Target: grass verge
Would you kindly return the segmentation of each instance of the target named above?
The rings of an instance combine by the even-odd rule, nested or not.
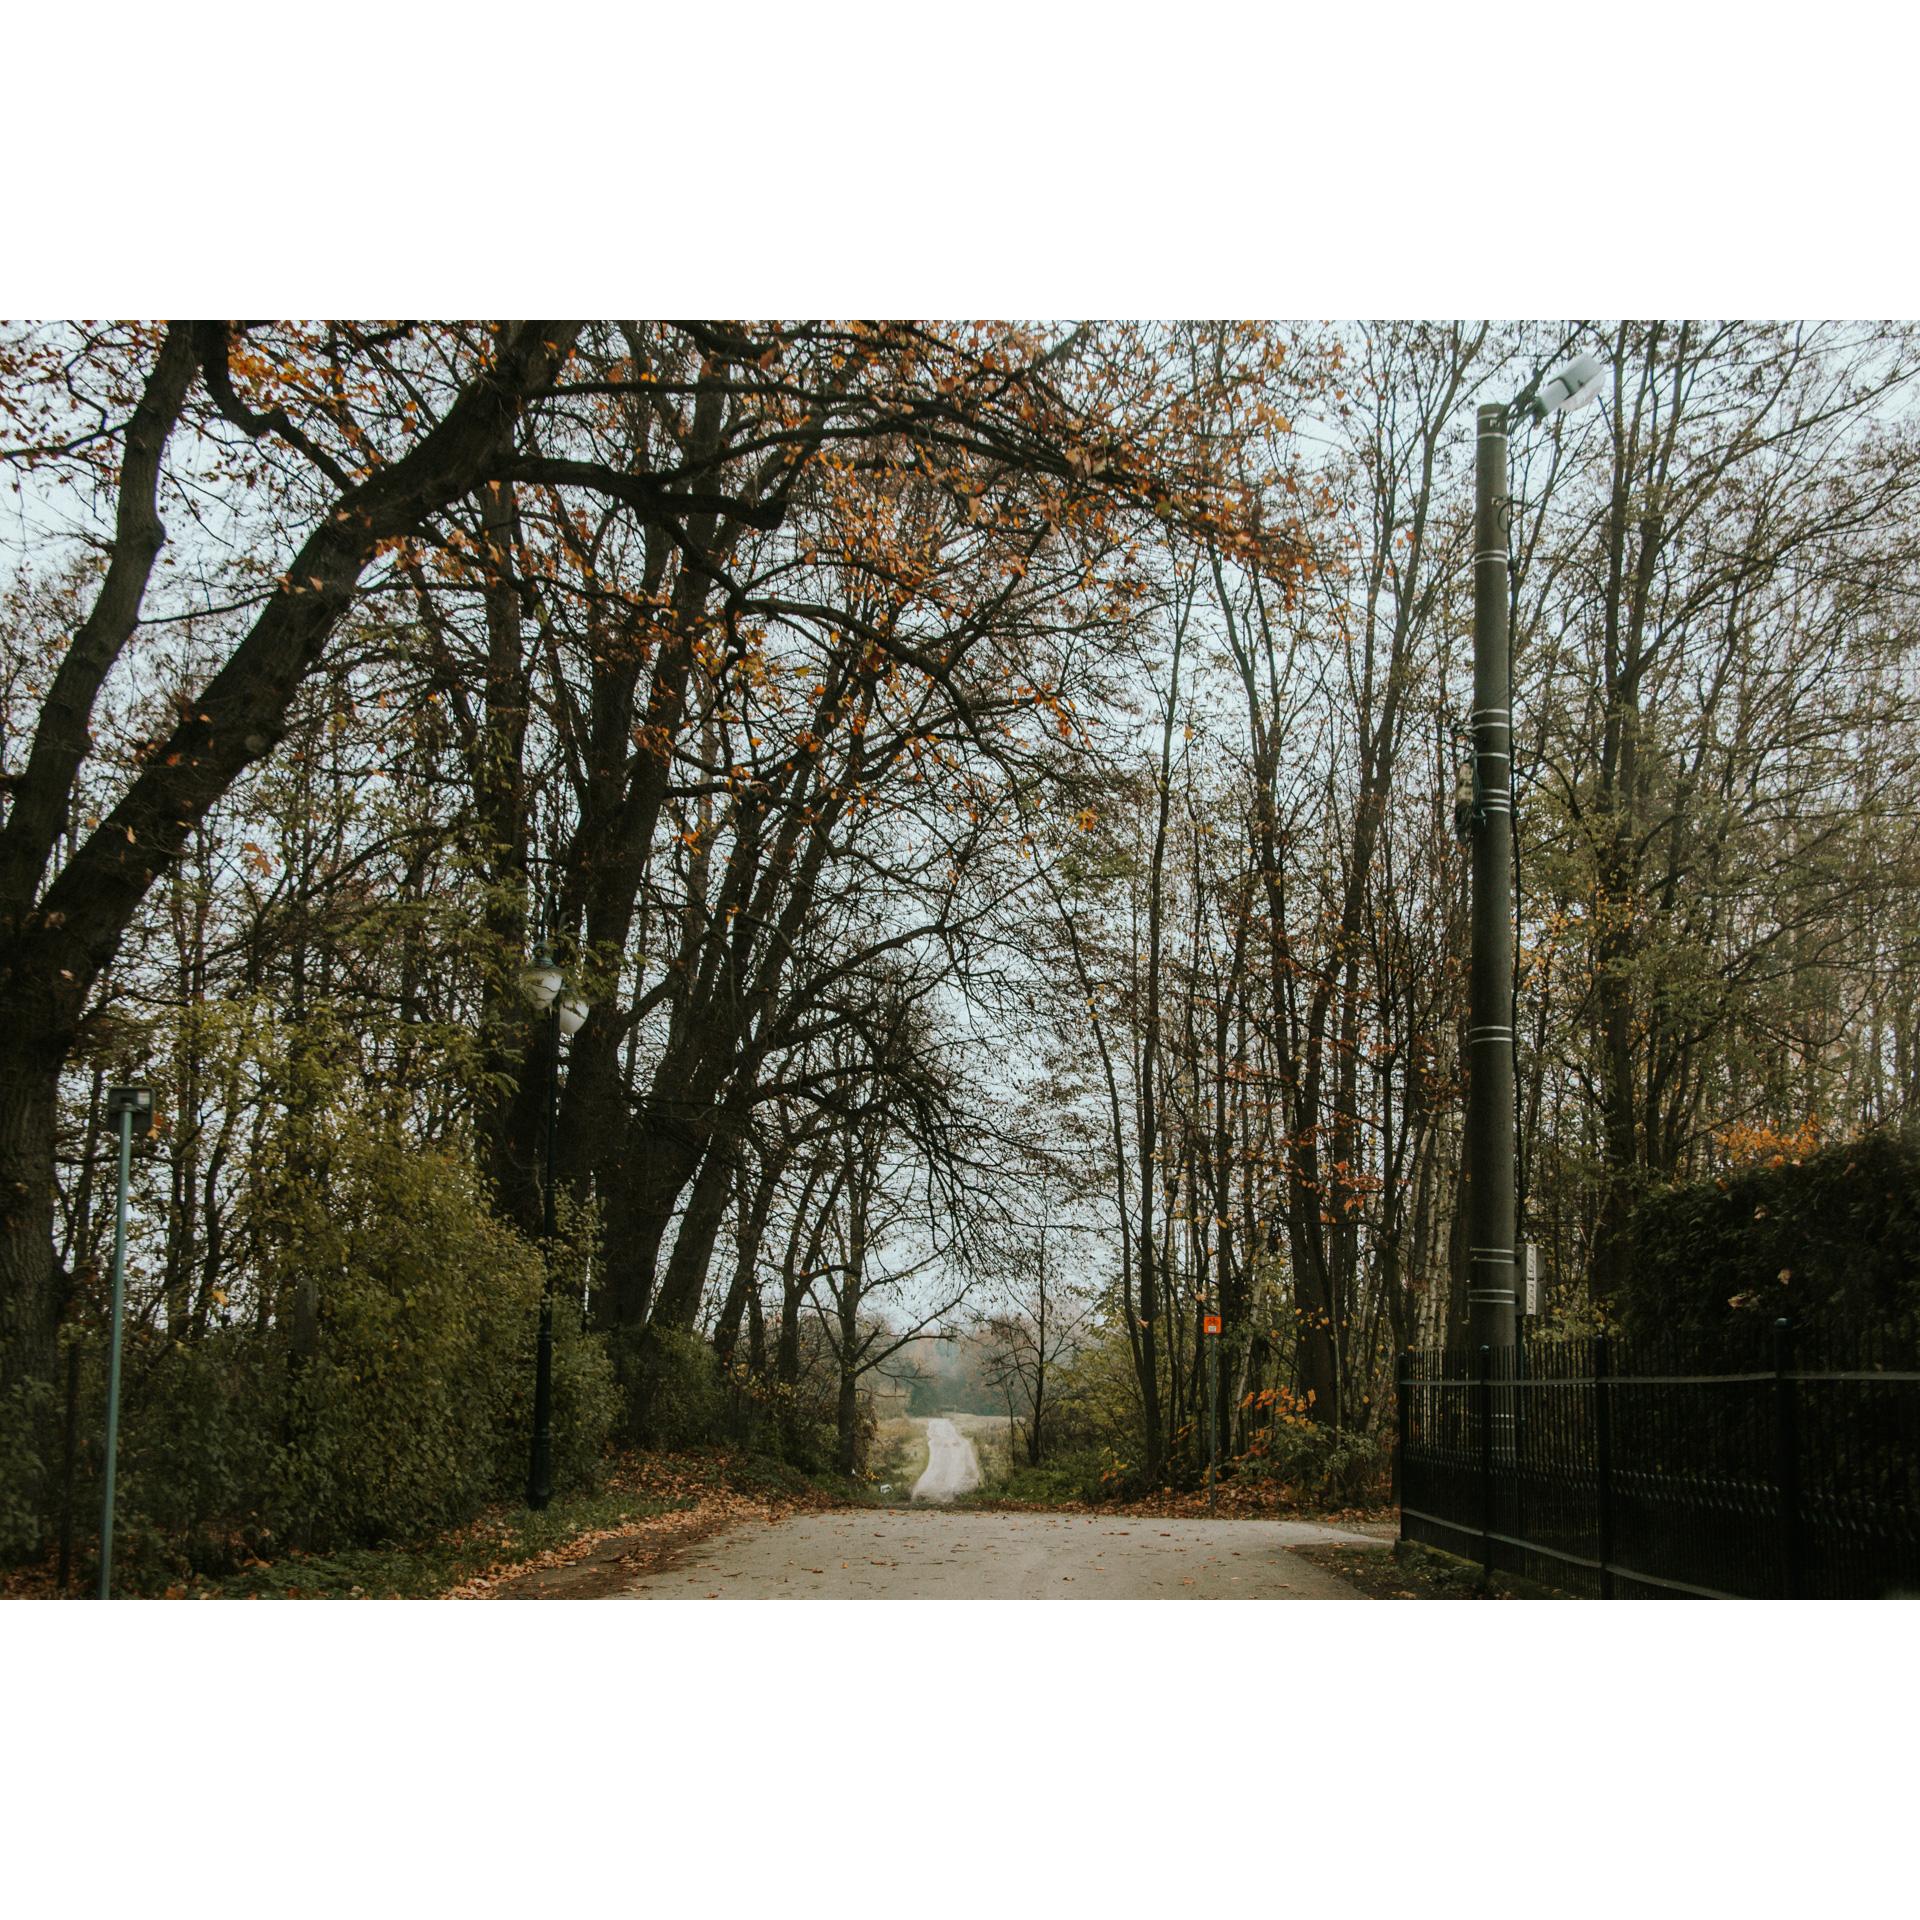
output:
[[[1477,1564],[1410,1540],[1363,1547],[1334,1543],[1312,1546],[1294,1546],[1289,1550],[1358,1587],[1366,1597],[1380,1599],[1568,1599],[1576,1597],[1515,1576],[1495,1572],[1490,1585]]]

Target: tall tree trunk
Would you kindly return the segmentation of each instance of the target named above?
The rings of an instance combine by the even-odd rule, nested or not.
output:
[[[1176,718],[1185,614],[1176,623],[1158,783],[1158,811],[1149,879],[1148,908],[1147,999],[1140,1080],[1140,1125],[1141,1209],[1139,1233],[1140,1321],[1138,1372],[1147,1442],[1146,1470],[1149,1483],[1157,1486],[1164,1475],[1165,1453],[1156,1340],[1160,1294],[1154,1224],[1155,1160],[1156,1149],[1164,862],[1171,804],[1171,741]]]
[[[81,953],[64,925],[72,911],[34,909],[59,839],[68,831],[73,782],[92,745],[89,723],[100,688],[134,630],[152,567],[166,537],[156,506],[163,451],[185,400],[198,358],[190,323],[171,324],[126,432],[112,550],[100,591],[53,678],[0,838],[0,1068],[0,1399],[21,1391],[50,1407],[56,1360],[56,1333],[67,1282],[56,1258],[54,1148],[58,1079],[89,989],[116,945],[124,917],[92,934]],[[36,1407],[35,1440],[45,1442],[44,1409]]]
[[[739,1185],[735,1274],[718,1320],[714,1344],[724,1367],[731,1366],[743,1312],[750,1298],[758,1300],[758,1289],[755,1280],[759,1250],[775,1194],[789,1157],[787,1153],[776,1148],[763,1156],[757,1179],[750,1183],[743,1173]]]
[[[878,1171],[864,1143],[856,1149],[862,1160],[849,1184],[847,1258],[838,1301],[839,1336],[838,1351],[839,1386],[837,1406],[837,1468],[845,1476],[856,1472],[858,1453],[859,1306],[864,1292],[864,1265],[867,1248],[868,1206]]]
[[[47,1461],[58,1327],[71,1281],[54,1255],[55,1185],[54,1148],[60,1054],[44,1044],[23,1043],[16,1022],[5,1020],[6,1043],[0,1045],[0,1395],[24,1397],[42,1469]],[[0,1005],[18,1001],[18,992],[7,994]],[[37,1499],[45,1488],[37,1482],[31,1493]],[[35,1025],[52,1024],[44,1014]]]
[[[649,1322],[689,1332],[695,1324],[715,1244],[733,1191],[752,1093],[751,1083],[744,1078],[736,1082],[736,1093],[712,1130],[708,1150],[682,1215],[674,1247]]]
[[[748,1369],[757,1383],[765,1377],[767,1361],[762,1298],[758,1283],[750,1286],[747,1303],[748,1313]]]
[[[479,490],[485,613],[488,639],[482,720],[472,754],[475,812],[487,882],[483,921],[489,940],[481,1009],[488,1087],[513,1085],[534,1063],[526,1059],[536,1024],[518,984],[518,963],[527,934],[527,819],[524,755],[530,700],[522,643],[520,594],[513,573],[516,501],[511,484],[493,481]],[[483,1104],[477,1122],[486,1169],[509,1213],[530,1233],[538,1233],[543,1204],[537,1135],[517,1138],[510,1132],[511,1101],[492,1094]]]

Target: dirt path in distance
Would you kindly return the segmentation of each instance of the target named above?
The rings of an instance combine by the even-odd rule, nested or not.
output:
[[[971,1440],[962,1434],[948,1418],[933,1418],[928,1423],[929,1465],[913,1487],[911,1499],[948,1504],[958,1495],[979,1487],[982,1478],[979,1463]]]

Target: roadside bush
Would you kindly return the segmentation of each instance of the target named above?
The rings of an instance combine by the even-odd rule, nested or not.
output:
[[[520,1497],[527,1482],[539,1300],[550,1271],[554,1292],[554,1487],[562,1494],[598,1487],[619,1406],[604,1337],[583,1332],[578,1305],[596,1222],[563,1206],[559,1239],[542,1249],[496,1217],[464,1135],[427,1139],[421,1097],[372,1071],[377,1041],[321,1004],[296,1025],[263,1000],[233,999],[190,1008],[154,1046],[192,1046],[210,1085],[255,1115],[208,1227],[180,1236],[155,1158],[135,1154],[130,1211],[116,1502],[115,1568],[131,1590],[189,1570],[218,1575],[290,1544],[320,1550],[413,1540],[467,1520],[487,1501]],[[19,1559],[45,1551],[71,1488],[75,1581],[86,1583],[99,1514],[107,1364],[107,1279],[93,1257],[77,1260],[62,1357],[78,1356],[75,1443],[69,1479],[62,1405],[0,1403],[0,1553]],[[441,1088],[465,1074],[468,1038],[409,1027],[408,1045],[428,1050],[422,1082]]]
[[[46,1416],[52,1397],[48,1389],[40,1383],[18,1382],[0,1400],[0,1565],[27,1557],[35,1550],[41,1537],[39,1490],[44,1486],[44,1463],[39,1450],[39,1438],[46,1430]]]
[[[466,1160],[409,1142],[389,1127],[348,1125],[334,1129],[322,1174],[297,1174],[269,1159],[243,1227],[251,1235],[266,1309],[249,1327],[216,1326],[188,1345],[151,1326],[130,1326],[125,1342],[116,1499],[116,1565],[133,1587],[188,1570],[216,1574],[292,1543],[318,1551],[417,1539],[468,1519],[489,1500],[521,1496],[528,1466],[542,1259],[537,1250],[493,1215]],[[555,1248],[554,1483],[561,1494],[596,1487],[619,1402],[602,1338],[581,1331],[575,1276],[583,1250],[572,1241]],[[105,1380],[104,1339],[87,1340],[83,1429],[89,1444],[76,1492],[76,1537],[89,1543],[97,1507]]]
[[[1002,1462],[999,1474],[991,1478],[987,1491],[995,1498],[1039,1504],[1075,1502],[1091,1505],[1117,1496],[1105,1476],[1117,1459],[1108,1449],[1078,1449],[1045,1459],[1038,1468],[1022,1463],[1009,1471]]]
[[[791,1386],[753,1374],[744,1361],[724,1369],[714,1349],[698,1335],[656,1326],[626,1337],[617,1351],[633,1440],[643,1448],[678,1451],[722,1444],[738,1445],[815,1477],[834,1473],[837,1448],[837,1397],[815,1368]],[[877,1422],[869,1408],[862,1413],[856,1437],[859,1471],[863,1473]]]
[[[1143,1497],[1149,1490],[1144,1471],[1138,1462],[1125,1459],[1110,1446],[1101,1446],[1094,1457],[1097,1467],[1096,1477],[1088,1484],[1098,1490],[1090,1496],[1095,1500],[1129,1501]]]
[[[671,1451],[712,1444],[719,1439],[726,1402],[719,1360],[712,1347],[697,1335],[652,1325],[640,1337],[640,1367],[646,1383],[644,1444]]]
[[[1345,1507],[1363,1504],[1380,1495],[1391,1463],[1388,1449],[1372,1436],[1316,1425],[1303,1419],[1279,1419],[1259,1433],[1254,1448],[1233,1463],[1238,1478],[1289,1485],[1306,1504]]]
[[[1633,1214],[1625,1282],[1610,1306],[1628,1333],[1701,1333],[1789,1315],[1801,1326],[1849,1330],[1884,1327],[1920,1317],[1920,1136],[1882,1131],[1796,1158],[1785,1151],[1722,1176],[1651,1196]]]
[[[226,1571],[238,1548],[263,1542],[285,1529],[288,1517],[270,1504],[283,1450],[284,1382],[275,1341],[249,1330],[218,1329],[194,1346],[171,1341],[154,1328],[130,1329],[123,1352],[123,1384],[116,1475],[116,1564],[121,1567],[183,1564],[197,1571]],[[106,1359],[102,1340],[89,1355],[89,1388],[102,1413],[91,1435],[96,1455],[104,1419]],[[90,1505],[77,1524],[87,1526],[98,1517]]]
[[[523,1480],[530,1428],[534,1347],[543,1270],[537,1251],[489,1212],[475,1175],[462,1160],[357,1129],[336,1140],[324,1183],[299,1181],[275,1209],[267,1284],[283,1325],[298,1316],[298,1289],[310,1282],[314,1299],[311,1353],[287,1348],[279,1359],[285,1439],[266,1498],[288,1525],[361,1544],[420,1534],[462,1518]],[[555,1479],[573,1481],[600,1451],[613,1417],[608,1369],[563,1295],[555,1312]]]
[[[773,1457],[807,1475],[821,1477],[837,1473],[838,1430],[836,1397],[817,1382],[804,1378],[791,1387],[770,1384],[764,1391],[763,1415],[758,1427],[759,1445]],[[868,1413],[856,1435],[856,1472],[864,1472],[875,1424]]]

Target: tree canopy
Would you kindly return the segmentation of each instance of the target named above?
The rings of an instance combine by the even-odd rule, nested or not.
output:
[[[0,1395],[18,1553],[54,1524],[62,1383],[95,1384],[113,1176],[105,1085],[149,1079],[165,1123],[135,1180],[133,1433],[166,1417],[250,1463],[151,1507],[179,1532],[261,1502],[346,1530],[403,1524],[327,1434],[428,1416],[322,1411],[318,1381],[365,1390],[379,1338],[452,1449],[437,1498],[449,1514],[506,1471],[489,1431],[522,1418],[510,1379],[543,1259],[569,1302],[567,1402],[586,1449],[736,1423],[856,1471],[864,1390],[969,1313],[993,1328],[1039,1461],[1048,1401],[1108,1409],[1084,1432],[1152,1480],[1203,1460],[1203,1315],[1220,1313],[1230,1453],[1255,1458],[1276,1411],[1364,1440],[1383,1420],[1393,1351],[1459,1327],[1466,884],[1451,811],[1468,690],[1472,420],[1578,341],[1609,368],[1599,406],[1514,439],[1512,542],[1521,1230],[1546,1250],[1559,1325],[1589,1325],[1625,1297],[1637,1205],[1737,1162],[1751,1137],[1900,1128],[1916,1100],[1915,334],[1896,325],[1728,322],[1231,324],[604,321],[16,324],[0,332],[0,447],[20,499],[6,600],[0,791]],[[544,940],[589,1013],[558,1061],[519,975]],[[541,1236],[548,1091],[557,1071],[561,1242]],[[239,1381],[261,1417],[235,1438]]]

